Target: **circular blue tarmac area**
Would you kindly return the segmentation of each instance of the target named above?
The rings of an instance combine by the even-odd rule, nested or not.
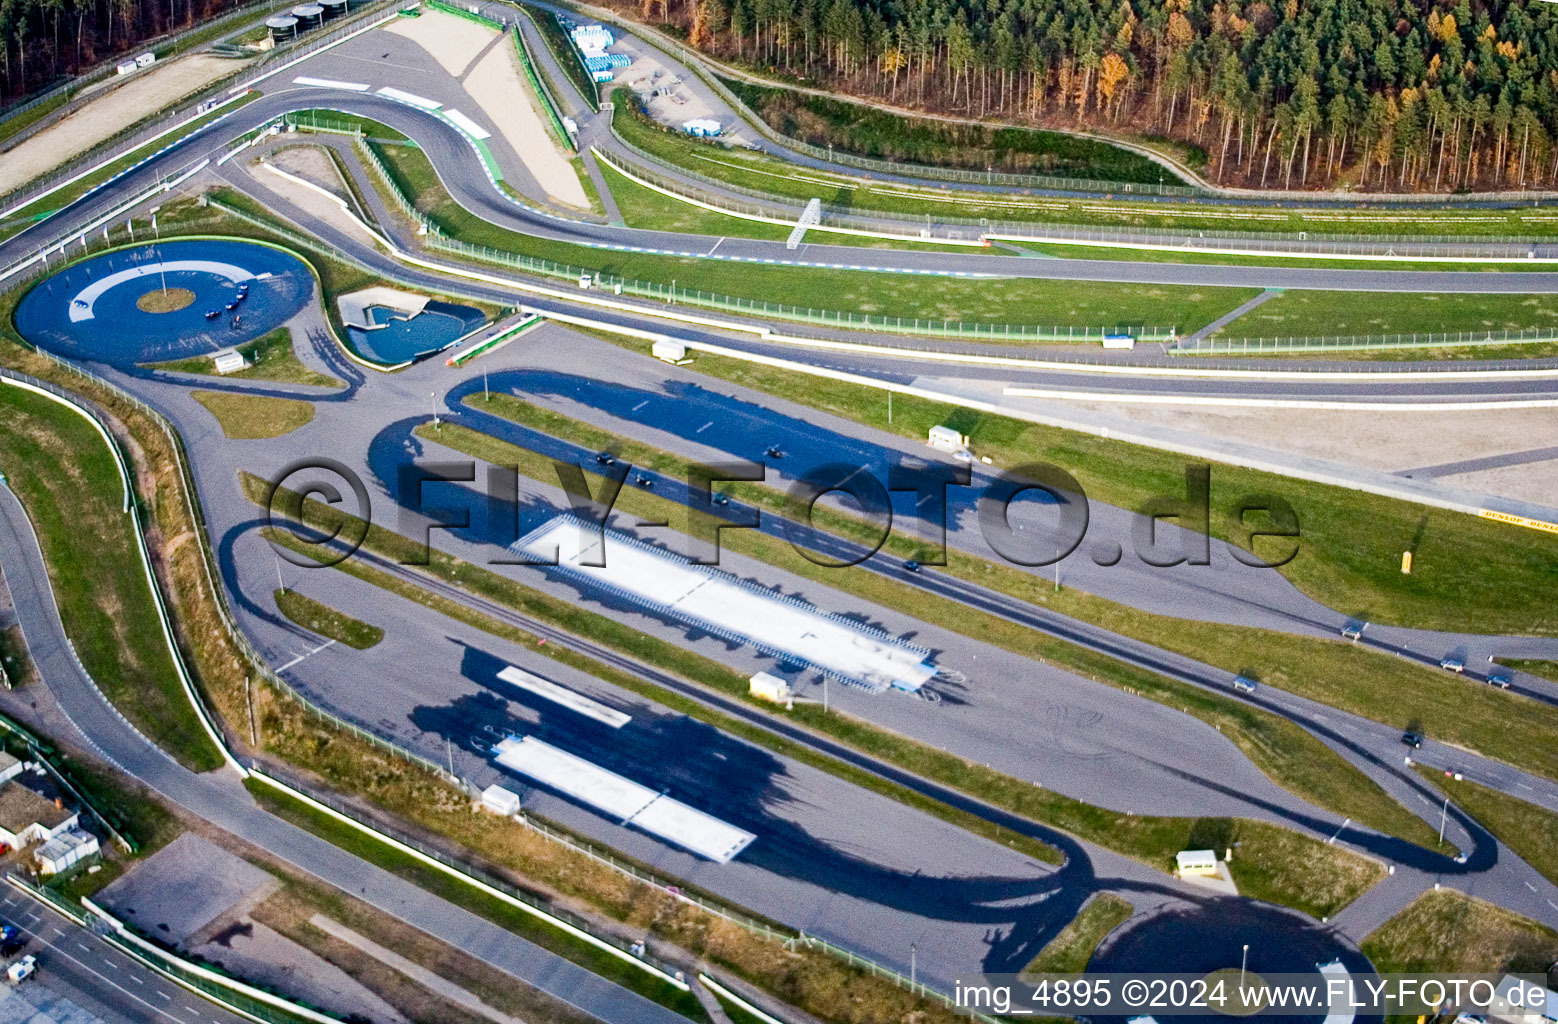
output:
[[[109,252],[71,265],[36,284],[21,300],[15,314],[15,328],[29,343],[62,356],[123,367],[204,355],[261,337],[295,316],[313,296],[314,280],[309,268],[294,255],[267,246],[234,240],[187,240],[145,245]],[[195,297],[186,307],[168,312],[147,312],[137,303],[160,296],[165,284],[168,290],[185,289]],[[246,296],[229,312],[243,285],[248,285]]]

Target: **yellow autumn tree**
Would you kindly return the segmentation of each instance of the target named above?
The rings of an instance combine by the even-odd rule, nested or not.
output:
[[[1110,52],[1104,56],[1098,74],[1098,89],[1104,98],[1106,111],[1112,105],[1117,112],[1119,104],[1116,99],[1117,88],[1129,77],[1129,68],[1125,61],[1118,53]]]

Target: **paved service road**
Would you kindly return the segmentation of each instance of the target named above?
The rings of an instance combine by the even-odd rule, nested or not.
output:
[[[17,926],[29,939],[21,954],[37,956],[38,974],[14,989],[0,982],[0,1021],[29,1024],[33,1021],[85,1024],[240,1024],[247,1020],[187,991],[112,947],[100,937],[53,912],[8,885],[0,884],[0,922]]]

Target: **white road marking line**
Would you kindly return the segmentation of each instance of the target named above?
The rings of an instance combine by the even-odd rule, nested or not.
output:
[[[637,404],[631,411],[636,413],[649,403],[649,400],[646,399]]]
[[[1533,892],[1537,891],[1535,886],[1528,882],[1525,882],[1526,887]]]
[[[1524,782],[1517,782],[1516,785],[1520,788],[1531,790],[1535,788]]]
[[[726,238],[720,237],[706,255],[712,256]]]
[[[317,654],[336,643],[335,639],[330,639],[316,648],[296,657],[284,665],[275,670],[278,673],[283,672],[312,656]]]

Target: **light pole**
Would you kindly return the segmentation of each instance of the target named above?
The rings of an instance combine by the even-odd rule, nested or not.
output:
[[[1448,797],[1447,795],[1442,806],[1441,817],[1441,822],[1439,832],[1439,845],[1443,845],[1447,818]]]
[[[436,398],[436,391],[430,391],[430,399],[432,407],[433,421],[435,428],[439,428],[439,419],[438,408]]]
[[[1240,986],[1242,991],[1244,985],[1247,963],[1247,957],[1249,945],[1244,943],[1241,961]]]
[[[490,401],[490,392],[488,378],[488,370],[484,368],[483,376],[484,378],[484,401]]]
[[[910,949],[911,955],[911,987],[917,985],[917,944],[911,943]]]

